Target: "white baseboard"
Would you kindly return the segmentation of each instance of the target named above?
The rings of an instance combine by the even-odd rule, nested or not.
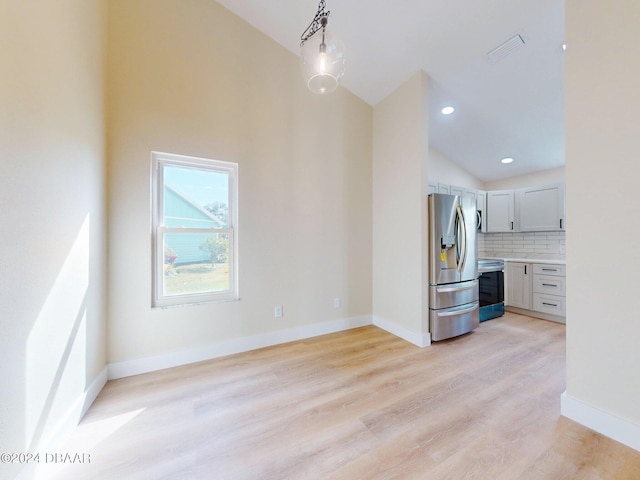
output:
[[[431,340],[430,333],[418,333],[411,331],[388,320],[374,315],[372,324],[421,348],[431,345]]]
[[[106,365],[81,395],[76,400],[51,434],[41,440],[39,450],[47,449],[47,447],[58,444],[64,439],[73,431],[94,401],[108,380],[108,369]]]
[[[233,339],[202,347],[149,357],[109,364],[109,379],[116,379],[207,360],[220,357],[303,339],[356,328],[373,324],[370,315],[365,315],[281,330],[252,336]]]
[[[640,425],[634,424],[584,403],[568,395],[565,391],[561,397],[561,414],[566,417],[591,429],[638,451],[640,451]]]
[[[108,369],[106,365],[87,387],[84,392],[80,395],[57,425],[42,438],[37,446],[37,452],[55,451],[56,446],[63,444],[80,422],[108,380]],[[29,464],[23,469],[17,479],[26,478],[32,474],[38,464]]]

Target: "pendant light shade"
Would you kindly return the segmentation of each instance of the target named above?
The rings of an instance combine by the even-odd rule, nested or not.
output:
[[[318,12],[312,23],[302,36],[300,61],[304,80],[310,91],[317,94],[327,94],[336,90],[345,71],[345,50],[342,43],[327,27],[330,12],[324,12],[324,0],[319,5]]]

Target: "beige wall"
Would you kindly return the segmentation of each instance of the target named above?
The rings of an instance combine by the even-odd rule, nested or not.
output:
[[[42,444],[66,421],[80,414],[83,397],[102,374],[105,364],[161,354],[236,338],[372,313],[417,338],[426,331],[426,235],[425,194],[428,160],[426,75],[419,73],[373,110],[343,89],[328,97],[314,97],[298,82],[297,59],[212,1],[130,0],[24,0],[0,5],[0,42],[0,73],[1,221],[0,244],[5,253],[0,278],[0,350],[4,364],[0,400],[0,452],[22,452]],[[640,6],[630,1],[607,4],[595,1],[567,0],[567,208],[573,224],[568,237],[567,396],[635,425],[640,425],[640,381],[637,373],[640,331],[632,281],[602,282],[602,278],[628,278],[640,259],[634,240],[640,233],[635,221],[627,225],[630,234],[618,235],[621,225],[638,214],[637,190],[640,104],[636,83],[640,70],[635,62]],[[226,160],[240,163],[240,301],[152,311],[149,215],[149,173],[151,149]],[[110,10],[109,109],[109,297],[105,292],[106,264],[103,75],[105,3]],[[618,249],[631,252],[623,265],[593,252],[609,252],[613,237]],[[284,304],[284,319],[273,319],[273,305]],[[506,179],[510,189],[533,179]],[[616,185],[605,195],[596,195],[603,184]],[[340,295],[343,307],[335,311],[330,302]],[[106,326],[106,297],[109,305],[109,333]],[[17,472],[4,465],[2,475]]]
[[[565,167],[560,167],[558,168],[550,169],[532,173],[484,183],[484,190],[505,190],[525,188],[533,186],[540,186],[549,184],[565,182]]]
[[[427,265],[426,249],[427,245],[426,212],[428,141],[428,77],[420,71],[374,108],[373,193],[373,307],[374,321],[393,332],[419,344],[423,335],[427,333],[426,317],[427,307],[425,290],[427,283],[426,273]]]
[[[567,235],[567,395],[585,405],[636,425],[636,432],[640,432],[640,376],[637,369],[640,364],[640,325],[638,305],[638,284],[635,279],[640,261],[638,242],[640,235],[640,203],[638,196],[640,137],[640,110],[638,46],[640,42],[640,3],[632,0],[614,2],[567,0],[566,114],[567,178],[567,213],[572,223]]]
[[[106,366],[105,250],[104,126],[103,122],[104,4],[101,0],[25,0],[0,4],[0,152],[0,225],[0,249],[3,253],[0,281],[0,353],[2,368],[0,387],[0,451],[21,453],[42,446],[65,421],[74,422],[81,413],[84,394]],[[1,465],[0,477],[11,478],[19,465]]]
[[[372,108],[342,88],[326,98],[307,92],[299,71],[298,58],[211,0],[110,0],[109,5],[109,203],[109,362],[120,362],[196,348],[243,337],[371,314],[371,186]],[[165,309],[151,309],[150,193],[149,186],[151,150],[236,162],[239,166],[239,271],[240,301]],[[274,305],[284,306],[284,318],[274,319]],[[332,300],[340,296],[343,307],[334,310]]]
[[[447,184],[472,189],[482,190],[484,186],[481,181],[458,165],[436,149],[429,147],[429,154],[428,181]]]

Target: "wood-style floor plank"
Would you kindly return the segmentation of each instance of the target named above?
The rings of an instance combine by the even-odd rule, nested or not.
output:
[[[542,479],[640,480],[640,453],[560,416],[560,396],[565,388],[565,326],[508,312],[505,316],[483,323],[473,333],[420,349],[372,326],[109,382],[62,450],[90,454],[92,463],[80,465],[43,465],[35,479],[218,479],[223,480],[320,479],[351,480],[418,479]]]

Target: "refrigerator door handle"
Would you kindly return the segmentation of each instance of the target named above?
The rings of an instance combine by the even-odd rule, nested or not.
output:
[[[459,261],[457,267],[458,272],[462,272],[465,262],[467,253],[467,249],[466,226],[464,216],[461,209],[460,205],[456,205],[456,214],[459,220],[458,227],[459,234],[460,238],[460,247],[461,253]]]
[[[436,292],[439,293],[451,293],[464,291],[469,290],[471,290],[477,287],[478,283],[477,282],[473,282],[473,283],[460,287],[447,287],[441,288],[443,287],[436,288]]]

